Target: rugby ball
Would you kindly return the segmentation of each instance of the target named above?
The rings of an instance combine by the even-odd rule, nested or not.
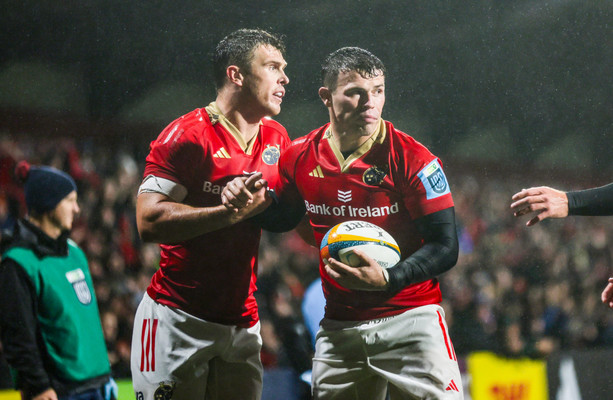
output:
[[[355,267],[359,265],[359,259],[353,252],[354,249],[359,249],[375,260],[384,268],[390,268],[400,261],[401,256],[399,246],[392,236],[382,228],[374,224],[365,221],[353,220],[343,222],[331,228],[326,234],[322,240],[320,247],[320,254],[322,259],[333,258],[345,264]]]

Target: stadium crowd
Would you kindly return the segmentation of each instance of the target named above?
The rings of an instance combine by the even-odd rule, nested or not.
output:
[[[600,302],[599,296],[609,276],[613,275],[612,226],[606,218],[572,218],[548,221],[527,229],[523,221],[514,218],[509,208],[511,195],[521,188],[543,182],[523,181],[479,173],[478,169],[458,170],[448,166],[447,173],[455,202],[460,240],[460,257],[457,265],[440,279],[444,295],[443,301],[456,351],[461,356],[477,350],[490,350],[509,357],[527,356],[540,358],[561,350],[613,345],[613,312]],[[158,245],[141,243],[135,227],[135,195],[141,180],[143,166],[138,164],[147,150],[146,143],[136,150],[108,148],[86,140],[27,138],[0,135],[0,227],[6,230],[25,210],[21,188],[14,182],[13,171],[16,162],[26,158],[31,164],[47,164],[66,171],[77,181],[81,211],[71,236],[87,253],[96,290],[109,357],[115,378],[129,378],[131,328],[135,310],[158,262]],[[301,316],[301,303],[306,287],[317,278],[318,252],[301,241],[295,233],[264,234],[261,247],[257,297],[260,305],[263,342],[262,359],[266,369],[284,368],[293,370],[297,375],[310,368],[311,343]],[[593,182],[560,182],[556,186],[571,189],[593,186]],[[557,184],[548,179],[547,184]]]

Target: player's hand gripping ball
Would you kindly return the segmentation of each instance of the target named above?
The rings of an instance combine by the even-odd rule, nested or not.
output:
[[[343,263],[354,267],[359,266],[360,260],[353,252],[354,249],[359,249],[379,263],[384,268],[390,268],[400,261],[400,249],[393,237],[386,231],[382,228],[374,224],[368,222],[355,220],[353,221],[346,221],[335,226],[328,231],[322,240],[320,248],[320,254],[322,259],[333,258]]]

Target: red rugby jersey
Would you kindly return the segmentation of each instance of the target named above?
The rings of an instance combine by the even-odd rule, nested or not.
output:
[[[453,206],[453,200],[439,160],[421,144],[405,133],[395,130],[391,123],[382,121],[377,133],[345,160],[331,138],[328,124],[294,141],[281,157],[280,164],[281,186],[277,189],[282,201],[304,202],[318,245],[329,229],[338,223],[349,220],[364,220],[383,227],[396,239],[401,250],[402,259],[406,258],[422,246],[423,240],[413,223],[415,219]],[[395,315],[417,306],[441,302],[441,295],[438,281],[434,279],[408,286],[396,294],[372,291],[353,291],[343,288],[327,275],[320,259],[320,270],[326,300],[326,317],[338,320],[366,320]]]
[[[160,268],[154,275],[147,292],[157,302],[183,310],[196,317],[218,323],[245,326],[253,326],[258,320],[257,304],[255,298],[258,250],[261,229],[247,220],[229,227],[208,233],[174,245],[160,244],[161,252]],[[261,121],[260,132],[246,151],[239,142],[243,141],[218,122],[213,106],[197,109],[172,122],[150,146],[150,152],[146,159],[145,176],[152,175],[176,182],[187,188],[187,195],[183,203],[199,207],[221,205],[220,192],[226,183],[237,176],[260,170],[273,188],[278,180],[278,160],[281,153],[288,145],[290,141],[286,131],[279,123],[266,118]]]

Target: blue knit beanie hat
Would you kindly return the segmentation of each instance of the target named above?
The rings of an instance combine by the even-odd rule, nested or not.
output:
[[[16,176],[24,185],[25,197],[27,208],[30,213],[42,214],[52,210],[68,195],[73,191],[77,190],[75,181],[66,173],[55,168],[46,166],[32,166],[24,160],[17,164],[15,171]]]

